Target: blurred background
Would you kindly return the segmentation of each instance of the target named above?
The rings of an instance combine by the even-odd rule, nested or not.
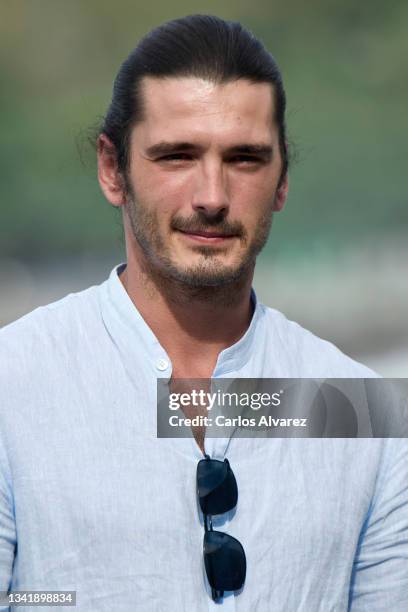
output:
[[[0,9],[0,327],[39,306],[104,280],[114,265],[125,259],[120,217],[103,199],[96,180],[95,153],[87,142],[89,130],[99,122],[109,103],[113,79],[122,60],[149,29],[168,19],[194,13],[212,13],[224,18],[238,20],[260,37],[277,60],[283,72],[288,101],[287,124],[296,159],[290,171],[290,196],[285,211],[276,216],[269,243],[259,260],[255,284],[260,299],[387,377],[408,377],[408,207],[406,186],[408,82],[408,3],[404,0],[357,2],[353,0],[265,0],[213,2],[161,1],[153,2],[89,0],[1,0]]]

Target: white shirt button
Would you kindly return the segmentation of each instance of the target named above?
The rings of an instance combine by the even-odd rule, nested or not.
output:
[[[156,361],[156,368],[161,371],[163,371],[167,369],[169,365],[168,361],[166,359],[162,358],[161,358]]]

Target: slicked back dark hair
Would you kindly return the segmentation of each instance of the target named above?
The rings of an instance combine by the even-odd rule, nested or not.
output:
[[[281,175],[281,181],[288,170],[288,154],[286,140],[285,113],[286,100],[280,71],[275,60],[259,40],[238,22],[224,20],[216,16],[204,15],[192,15],[167,22],[148,33],[122,64],[114,82],[112,99],[100,131],[108,136],[115,146],[119,170],[126,176],[129,162],[129,138],[132,127],[143,119],[143,103],[140,84],[143,77],[196,77],[206,79],[216,84],[222,84],[244,78],[254,83],[270,83],[273,88],[275,104],[275,120],[279,130],[279,144],[283,163]]]

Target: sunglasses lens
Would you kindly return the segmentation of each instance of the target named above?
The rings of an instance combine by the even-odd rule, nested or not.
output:
[[[207,576],[210,586],[218,591],[232,591],[239,590],[243,585],[245,581],[246,571],[246,559],[244,550],[240,542],[228,534],[216,531],[207,531],[204,536],[204,559]]]
[[[230,467],[228,460],[221,461],[210,459],[204,459],[199,461],[197,468],[197,488],[200,506],[204,515],[214,515],[221,514],[230,510],[236,506],[238,498],[238,491],[235,477]]]

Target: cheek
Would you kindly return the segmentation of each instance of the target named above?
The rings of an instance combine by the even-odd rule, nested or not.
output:
[[[268,221],[273,210],[275,198],[275,191],[268,189],[258,183],[251,185],[246,185],[246,189],[242,188],[238,193],[235,200],[236,204],[231,211],[233,216],[239,219],[249,231],[257,229],[259,224]]]
[[[153,193],[160,190],[171,192],[180,188],[186,180],[186,173],[174,171],[167,169],[160,165],[143,159],[139,159],[137,164],[132,167],[131,172],[132,181],[136,185],[138,185],[141,190]]]
[[[238,201],[243,205],[246,203],[259,209],[263,208],[267,208],[269,204],[273,201],[277,187],[277,179],[274,172],[269,169],[264,169],[259,172],[244,174],[231,174],[229,178],[230,190],[232,201]]]
[[[177,173],[155,171],[147,173],[144,176],[136,177],[132,184],[137,185],[135,192],[139,200],[143,205],[151,210],[155,210],[159,211],[159,218],[169,218],[184,206],[188,205],[190,201],[191,189],[191,180],[187,177]]]

